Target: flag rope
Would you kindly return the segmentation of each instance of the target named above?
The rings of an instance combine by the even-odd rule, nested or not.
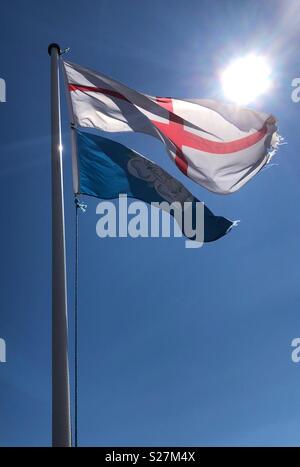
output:
[[[77,447],[78,445],[78,238],[79,234],[78,230],[78,210],[80,207],[80,203],[76,195],[75,196],[75,254],[75,268],[74,289],[75,293],[74,302],[74,332],[75,336],[74,343],[74,446]]]

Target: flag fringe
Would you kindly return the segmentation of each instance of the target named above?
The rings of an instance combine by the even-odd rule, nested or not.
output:
[[[236,221],[232,221],[232,225],[227,229],[226,234],[227,234],[234,228],[238,226],[238,224],[242,221],[238,220],[234,220]]]
[[[268,159],[267,164],[269,164],[273,157],[277,152],[279,148],[279,146],[286,144],[284,137],[283,137],[277,132],[275,132],[272,137],[268,154]]]

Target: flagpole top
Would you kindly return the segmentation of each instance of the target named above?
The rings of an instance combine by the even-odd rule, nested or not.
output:
[[[58,52],[59,56],[61,54],[61,50],[60,46],[56,43],[51,43],[50,45],[49,43],[48,50],[48,54],[51,55],[51,50],[54,48],[56,48]]]

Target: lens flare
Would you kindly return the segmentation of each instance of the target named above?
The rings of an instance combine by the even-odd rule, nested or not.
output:
[[[221,76],[221,80],[224,94],[228,99],[242,105],[247,104],[268,90],[271,84],[271,70],[264,57],[253,54],[250,54],[231,63]]]

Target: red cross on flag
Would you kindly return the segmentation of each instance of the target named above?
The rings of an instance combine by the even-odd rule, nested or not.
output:
[[[269,160],[278,140],[275,119],[272,115],[240,107],[236,105],[211,100],[197,99],[181,99],[154,97],[138,92],[102,74],[70,62],[63,62],[70,95],[75,126],[95,128],[109,132],[135,131],[149,134],[163,141],[171,158],[182,172],[197,183],[214,192],[224,194],[236,191],[255,175]]]

